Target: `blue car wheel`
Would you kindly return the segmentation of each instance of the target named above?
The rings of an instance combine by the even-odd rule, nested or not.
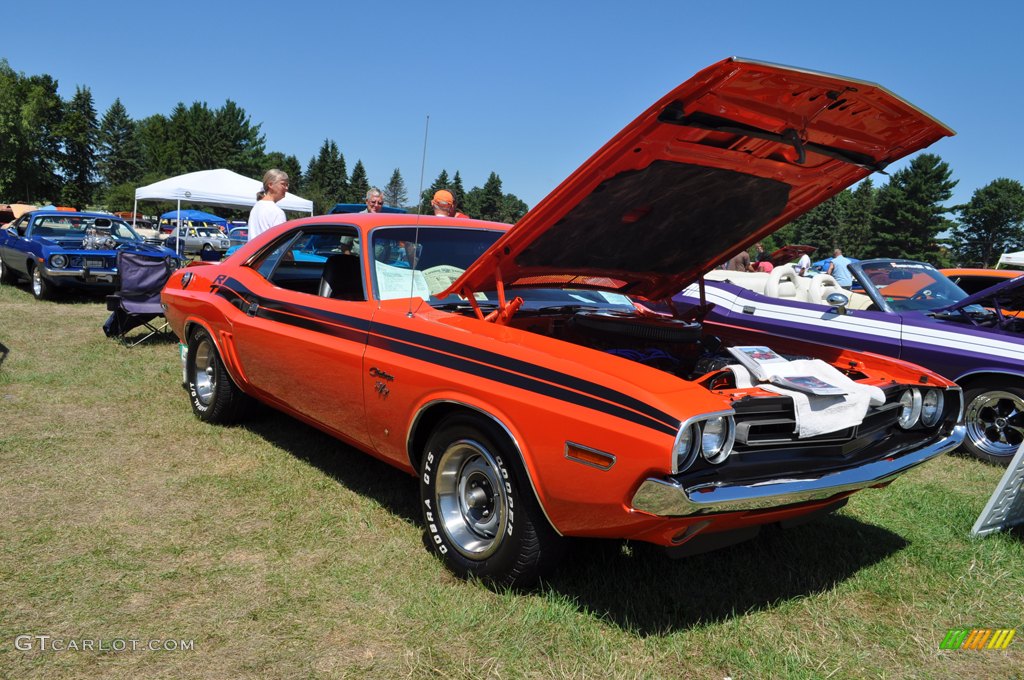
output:
[[[31,272],[31,287],[34,297],[39,300],[46,300],[53,298],[54,287],[52,283],[43,276],[41,269],[37,266],[33,266]]]

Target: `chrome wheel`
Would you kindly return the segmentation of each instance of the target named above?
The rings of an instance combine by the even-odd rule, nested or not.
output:
[[[1024,439],[1024,397],[1014,392],[999,390],[978,392],[969,402],[966,413],[966,424],[968,441],[971,448],[995,458],[1003,458],[1007,460],[1014,455]]]
[[[31,289],[35,298],[41,300],[47,299],[50,295],[51,285],[42,275],[42,274],[39,266],[32,267],[31,278]]]
[[[216,368],[215,364],[216,352],[212,342],[208,337],[204,337],[196,347],[194,386],[196,397],[204,406],[208,406],[212,403],[216,386]]]
[[[473,560],[487,559],[499,546],[507,526],[509,500],[499,467],[490,451],[480,443],[472,440],[463,439],[451,443],[441,456],[438,464],[435,502],[445,531],[457,551]]]

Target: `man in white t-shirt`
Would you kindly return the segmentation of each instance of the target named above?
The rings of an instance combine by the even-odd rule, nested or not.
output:
[[[809,256],[806,252],[802,253],[795,268],[798,275],[805,276],[810,268],[810,260]]]
[[[248,220],[248,239],[252,240],[265,231],[286,221],[285,213],[277,204],[285,195],[289,186],[288,174],[275,168],[266,172],[263,178],[264,196],[256,202],[250,213]]]

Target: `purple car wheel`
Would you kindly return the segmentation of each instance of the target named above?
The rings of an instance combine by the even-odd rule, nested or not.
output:
[[[984,461],[1006,466],[1024,441],[1024,388],[1004,385],[997,386],[981,386],[967,390],[965,419],[967,434],[964,444],[971,454]]]

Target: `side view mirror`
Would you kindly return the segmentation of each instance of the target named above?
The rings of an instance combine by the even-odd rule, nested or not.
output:
[[[842,293],[834,292],[826,296],[826,303],[837,313],[843,315],[847,314],[847,306],[849,303],[849,297]]]

